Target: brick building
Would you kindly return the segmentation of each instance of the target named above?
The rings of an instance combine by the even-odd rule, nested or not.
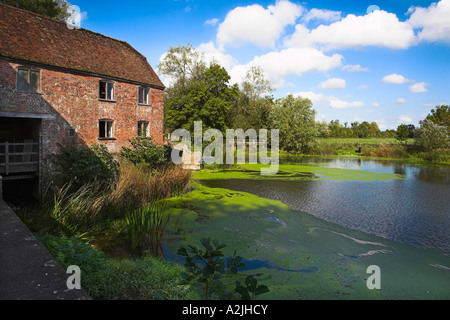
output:
[[[68,28],[64,23],[23,10],[0,4],[0,174],[3,178],[3,192],[7,191],[7,181],[19,181],[24,186],[31,186],[35,194],[41,195],[50,171],[50,155],[57,153],[57,144],[71,137],[77,137],[87,144],[105,144],[111,152],[117,152],[129,144],[129,139],[141,134],[151,136],[159,143],[163,143],[163,96],[164,86],[145,58],[127,43],[88,30]]]

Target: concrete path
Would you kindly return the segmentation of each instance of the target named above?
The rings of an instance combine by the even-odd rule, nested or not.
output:
[[[68,290],[66,283],[69,276],[70,276],[39,241],[35,238],[31,232],[0,197],[0,300],[86,300],[90,299],[84,290]]]

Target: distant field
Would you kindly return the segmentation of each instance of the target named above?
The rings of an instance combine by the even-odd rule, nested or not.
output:
[[[399,142],[394,138],[319,138],[319,141],[323,143],[332,144],[355,144],[356,146],[360,144],[366,145],[387,144],[399,144]],[[408,144],[409,144],[413,143],[414,139],[408,139]]]

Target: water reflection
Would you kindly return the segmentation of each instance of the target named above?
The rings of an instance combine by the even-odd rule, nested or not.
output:
[[[369,182],[359,181],[346,181],[302,180],[294,181],[266,180],[263,184],[259,181],[239,179],[202,181],[208,187],[218,187],[247,192],[263,197],[281,201],[296,210],[307,212],[325,220],[347,227],[360,230],[397,241],[417,246],[433,248],[446,252],[450,252],[450,204],[449,200],[450,182],[450,168],[412,166],[396,162],[349,159],[316,159],[307,161],[314,162],[321,166],[378,172],[397,173],[404,175],[405,179]]]

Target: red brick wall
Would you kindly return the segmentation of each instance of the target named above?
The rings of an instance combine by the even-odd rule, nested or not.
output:
[[[119,152],[123,146],[129,146],[128,140],[137,136],[137,121],[148,121],[150,133],[158,143],[163,144],[163,90],[151,88],[149,98],[151,106],[138,105],[138,85],[114,81],[114,98],[116,102],[99,101],[99,77],[77,75],[40,68],[41,72],[41,86],[42,94],[16,93],[16,68],[21,65],[0,60],[0,112],[28,113],[53,115],[55,119],[46,119],[42,120],[43,156],[56,152],[56,143],[67,137],[70,128],[75,128],[78,135],[86,144],[90,145],[96,143],[105,144],[111,152]],[[98,121],[103,118],[108,118],[114,120],[114,140],[104,140],[98,139]]]
[[[151,106],[138,105],[138,85],[114,81],[114,98],[116,102],[99,101],[99,77],[78,75],[41,68],[41,88],[42,94],[24,93],[18,93],[16,89],[16,68],[20,66],[28,67],[27,65],[13,63],[0,59],[0,112],[37,114],[46,116],[41,120],[41,176],[42,188],[46,187],[51,169],[50,156],[58,151],[57,143],[62,142],[68,137],[70,128],[74,128],[79,138],[88,145],[97,143],[106,145],[109,151],[115,153],[120,151],[123,146],[129,146],[129,139],[137,136],[137,127],[138,121],[148,121],[150,133],[158,143],[163,144],[163,90],[150,88],[149,99]],[[99,132],[98,121],[103,118],[114,119],[114,140],[104,140],[98,139]]]

